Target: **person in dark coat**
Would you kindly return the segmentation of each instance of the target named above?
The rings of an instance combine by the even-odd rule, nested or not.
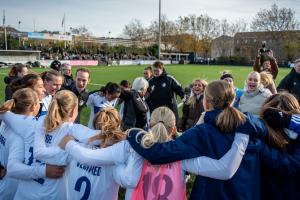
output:
[[[161,61],[156,61],[153,65],[153,71],[154,77],[149,80],[149,89],[148,87],[149,97],[147,98],[147,102],[149,106],[151,112],[155,109],[162,106],[166,106],[170,108],[174,113],[176,118],[177,126],[179,117],[177,105],[176,96],[177,94],[182,100],[184,97],[184,92],[181,86],[177,80],[172,76],[167,74],[164,69],[164,65]]]
[[[124,131],[130,128],[134,128],[134,127],[138,128],[145,129],[145,128],[147,124],[147,112],[149,112],[149,109],[144,97],[146,93],[148,88],[148,84],[147,80],[141,77],[137,77],[134,81],[132,85],[132,89],[130,90],[122,90],[121,94],[119,98],[123,100],[124,102],[124,107],[122,115],[122,124],[121,126]]]
[[[273,75],[272,76],[274,80],[276,79],[278,72],[278,65],[276,60],[273,56],[273,54],[272,50],[267,50],[266,52],[262,53],[258,49],[258,54],[256,57],[255,62],[253,66],[253,71],[256,71],[260,73],[260,72],[264,71],[268,72]]]
[[[90,80],[90,73],[88,69],[84,68],[79,68],[76,72],[75,80],[70,86],[65,89],[67,89],[73,92],[78,98],[78,114],[76,118],[75,123],[80,123],[80,115],[82,110],[86,105],[87,100],[89,96],[89,93],[87,89],[87,86]]]
[[[28,73],[28,67],[27,69],[26,65],[20,63],[16,63],[18,64],[13,65],[10,70],[8,74],[8,76],[4,77],[4,83],[6,84],[5,91],[5,101],[11,99],[13,92],[12,93],[11,83],[15,80],[24,76]]]
[[[284,90],[285,91],[292,93],[298,100],[299,103],[300,101],[300,58],[295,61],[294,62],[294,66],[290,72],[290,73],[285,76],[281,81],[277,88],[278,93],[279,92]]]
[[[279,200],[288,199],[293,200],[300,199],[300,192],[299,188],[300,184],[300,156],[299,152],[300,146],[300,138],[298,134],[287,128],[292,124],[300,124],[299,118],[300,110],[299,104],[296,98],[290,93],[282,92],[269,97],[262,106],[261,117],[268,124],[269,136],[263,141],[270,147],[275,148],[287,153],[293,155],[292,160],[298,160],[298,171],[291,170],[287,172],[283,169],[273,169],[267,165],[262,164],[261,173],[262,178],[261,191],[261,199],[268,199]],[[277,112],[280,117],[279,119],[283,118],[283,120],[277,121],[277,117],[273,117],[273,112]],[[290,114],[296,114],[294,120],[291,120]],[[291,127],[295,127],[295,125],[291,125]],[[286,161],[282,160],[283,164]]]
[[[190,128],[194,126],[198,121],[200,117],[202,112],[204,112],[203,101],[203,93],[207,84],[207,82],[203,80],[199,79],[196,80],[192,82],[192,92],[190,96],[188,98],[183,104],[182,112],[183,112],[182,116],[181,125],[181,131],[185,131]]]
[[[218,159],[224,155],[232,143],[234,135],[234,131],[250,135],[247,151],[239,168],[232,179],[225,181],[208,178],[201,176],[196,176],[190,199],[194,200],[203,199],[250,199],[260,199],[261,192],[260,189],[260,171],[261,159],[263,159],[263,164],[271,170],[277,170],[277,172],[282,174],[289,173],[299,173],[299,146],[293,154],[289,154],[270,147],[261,140],[254,138],[259,137],[263,139],[268,137],[268,130],[263,121],[248,113],[242,114],[236,109],[232,107],[235,96],[234,90],[224,81],[215,81],[207,85],[204,95],[204,103],[206,112],[204,118],[204,123],[195,126],[188,130],[175,140],[165,143],[157,143],[147,149],[141,147],[140,142],[144,134],[139,131],[131,132],[127,138],[133,149],[152,164],[163,164],[185,159],[194,158],[198,156],[206,156]]]

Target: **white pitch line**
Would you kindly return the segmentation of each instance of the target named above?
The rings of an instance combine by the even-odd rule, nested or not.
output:
[[[102,86],[106,85],[105,84],[101,84],[93,83],[89,83],[89,85]]]

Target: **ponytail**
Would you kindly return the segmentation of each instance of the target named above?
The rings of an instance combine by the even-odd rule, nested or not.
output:
[[[45,128],[46,132],[51,132],[53,131],[59,126],[63,123],[62,114],[61,116],[60,108],[56,99],[52,99],[52,100],[49,106],[49,111],[45,119]]]
[[[246,118],[244,114],[235,108],[231,106],[226,106],[223,111],[217,116],[217,120],[216,124],[219,129],[225,132],[229,132],[233,130],[246,121]]]
[[[152,113],[151,117],[150,122],[151,129],[143,136],[141,142],[141,146],[145,148],[149,148],[153,145],[158,142],[164,142],[168,141],[172,139],[172,130],[175,126],[175,116],[173,112],[169,108],[165,107],[160,107],[155,109]]]
[[[13,94],[12,99],[7,101],[3,104],[0,107],[0,113],[5,113],[3,112],[11,111],[17,114],[22,114],[28,111],[31,106],[38,103],[38,97],[36,93],[36,92],[29,88],[24,88],[18,90]]]
[[[144,135],[141,141],[141,146],[145,148],[149,148],[155,144],[155,143],[160,142],[165,142],[170,140],[171,138],[169,132],[165,126],[162,122],[160,122],[158,123],[152,127],[150,131]]]
[[[5,102],[5,103],[0,106],[0,114],[4,113],[8,111],[12,111],[10,110],[14,109],[15,105],[15,103],[14,99],[11,99]]]
[[[262,106],[261,112],[260,113],[260,117],[264,120],[269,132],[268,137],[266,140],[266,142],[269,146],[281,149],[282,150],[286,150],[286,148],[290,143],[290,141],[285,132],[285,131],[284,127],[278,127],[274,128],[269,125],[266,120],[267,116],[265,112],[269,109],[274,109],[287,115],[298,114],[300,114],[300,108],[298,100],[291,94],[286,92],[281,92],[271,96],[266,99]]]
[[[242,124],[246,121],[246,118],[244,114],[236,109],[237,108],[232,107],[233,102],[235,98],[235,92],[233,87],[228,83],[226,81],[218,80],[219,81],[214,81],[208,84],[205,90],[204,95],[205,100],[211,104],[214,109],[219,109],[223,111],[217,116],[217,120],[216,125],[222,132],[229,132],[234,131],[235,128]]]
[[[78,100],[74,93],[70,91],[66,90],[62,90],[62,91],[57,92],[54,96],[49,106],[49,110],[45,118],[45,131],[48,133],[54,131],[54,130],[65,122],[66,118],[70,116],[74,111],[78,105]]]

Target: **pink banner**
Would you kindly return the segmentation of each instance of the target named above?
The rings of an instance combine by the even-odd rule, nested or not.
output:
[[[98,65],[98,61],[96,60],[70,60],[70,65],[73,66],[96,66]]]

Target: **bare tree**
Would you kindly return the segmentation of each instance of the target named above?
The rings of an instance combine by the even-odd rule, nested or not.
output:
[[[255,17],[252,23],[252,30],[257,31],[279,31],[294,30],[298,28],[299,27],[299,23],[295,18],[295,12],[293,9],[289,8],[280,8],[275,4],[273,4],[269,10],[267,9],[263,9],[258,12]]]
[[[146,39],[146,30],[142,24],[140,20],[136,19],[133,19],[129,24],[124,26],[123,33],[126,37],[127,36],[134,41],[135,41],[140,44],[142,44],[144,39]]]
[[[161,37],[162,49],[163,47],[165,51],[170,51],[174,50],[173,36],[177,34],[178,32],[177,26],[176,26],[175,22],[172,21],[167,18],[166,15],[162,15],[161,20]],[[150,30],[152,30],[157,36],[158,25],[158,21],[156,20],[155,22],[154,20],[150,26]]]
[[[202,51],[205,57],[208,57],[208,53],[210,52],[211,48],[212,40],[218,36],[219,34],[219,21],[216,19],[211,18],[211,17],[206,14],[205,15],[201,15],[196,18],[195,25],[195,31],[196,35],[199,39],[201,43]]]
[[[70,27],[70,32],[75,35],[84,36],[88,36],[92,35],[89,31],[85,26],[86,25],[82,25],[78,27]]]
[[[219,33],[219,37],[213,41],[213,53],[212,51],[213,56],[228,57],[232,56],[233,52],[233,48],[234,44],[233,39],[234,35],[239,32],[243,32],[247,31],[247,23],[244,22],[244,20],[239,20],[233,23],[229,23],[226,19],[222,19],[219,23]]]
[[[246,32],[248,29],[248,25],[245,21],[241,19],[235,22],[231,23],[228,22],[227,19],[222,19],[220,22],[220,32],[219,32],[221,36],[224,35],[233,37],[236,33],[241,32]]]

